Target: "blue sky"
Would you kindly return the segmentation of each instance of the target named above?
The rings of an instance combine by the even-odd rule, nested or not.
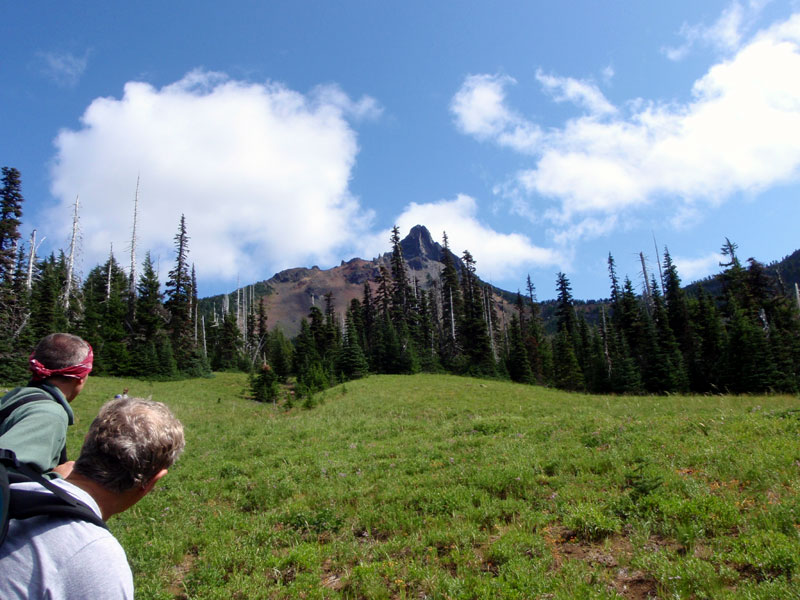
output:
[[[397,223],[403,236],[416,223],[425,224],[439,241],[446,230],[454,252],[471,251],[481,277],[510,291],[521,287],[530,273],[541,299],[553,298],[556,272],[567,272],[577,299],[608,296],[607,255],[613,253],[620,273],[641,284],[639,251],[652,270],[667,245],[685,282],[718,272],[719,250],[726,236],[738,244],[742,259],[777,260],[800,247],[797,232],[800,161],[800,5],[794,1],[554,2],[187,2],[166,2],[4,2],[0,28],[0,164],[19,168],[23,179],[25,239],[34,226],[44,239],[39,254],[68,246],[73,200],[80,197],[81,272],[105,260],[112,243],[117,260],[128,265],[134,195],[139,177],[138,256],[149,249],[165,273],[173,261],[172,239],[185,213],[202,295],[216,294],[296,266],[330,267],[354,256],[370,258],[388,250],[389,229]]]

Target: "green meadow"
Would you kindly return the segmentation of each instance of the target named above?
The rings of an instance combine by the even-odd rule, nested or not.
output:
[[[247,379],[242,374],[217,374],[214,378],[162,383],[93,377],[75,404],[76,424],[69,433],[71,459],[100,404],[127,386],[133,394],[166,402],[186,426],[186,453],[152,494],[128,512],[111,519],[110,526],[125,547],[134,571],[138,599],[358,598],[800,598],[800,413],[797,396],[747,397],[711,396],[615,397],[580,395],[511,383],[439,375],[373,376],[325,391],[313,408],[275,406],[249,401]]]

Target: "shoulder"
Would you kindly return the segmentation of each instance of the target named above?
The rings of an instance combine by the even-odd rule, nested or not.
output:
[[[70,598],[102,598],[106,599],[133,598],[133,583],[132,574],[123,548],[113,536],[108,534],[97,537],[86,544],[71,556],[63,571],[65,597]]]
[[[63,406],[57,401],[48,396],[25,403],[12,411],[6,420],[9,424],[22,419],[37,416],[48,419],[56,419],[60,422],[63,421],[66,425],[69,420],[69,416]]]
[[[0,408],[6,411],[11,410],[13,415],[27,408],[34,408],[38,411],[64,412],[68,404],[60,391],[55,388],[48,386],[48,389],[40,387],[22,387],[16,388],[5,395],[0,401]],[[19,405],[17,409],[13,407]]]

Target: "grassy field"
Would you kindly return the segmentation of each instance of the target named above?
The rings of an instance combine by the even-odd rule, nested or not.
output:
[[[326,391],[318,407],[287,410],[246,400],[246,377],[224,373],[210,379],[155,384],[93,377],[75,404],[77,421],[70,434],[71,458],[99,405],[122,389],[167,402],[186,425],[187,447],[183,458],[148,498],[110,523],[132,562],[138,598],[234,599],[273,598],[800,598],[800,415],[797,397],[609,397],[573,395],[541,388],[447,376],[374,376]]]

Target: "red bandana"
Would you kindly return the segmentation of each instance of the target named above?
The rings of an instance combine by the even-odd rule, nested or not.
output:
[[[48,369],[34,357],[33,352],[29,358],[29,368],[32,373],[32,379],[34,382],[43,380],[55,375],[79,379],[83,379],[88,376],[92,369],[93,363],[93,351],[90,345],[87,356],[79,364],[59,369]]]

